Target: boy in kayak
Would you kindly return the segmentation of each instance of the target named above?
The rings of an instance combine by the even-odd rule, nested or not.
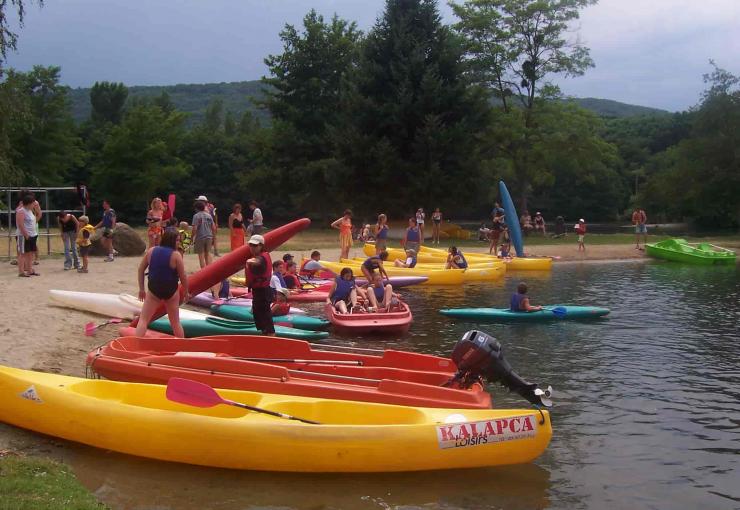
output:
[[[393,262],[395,267],[410,268],[414,268],[417,263],[417,259],[415,250],[411,249],[406,249],[406,257],[405,261],[397,259]]]
[[[311,254],[309,260],[303,262],[299,272],[300,275],[310,278],[314,277],[316,273],[320,271],[322,267],[320,263],[321,255],[319,251],[314,250]]]
[[[513,294],[510,301],[510,309],[514,312],[528,312],[539,311],[544,308],[541,306],[532,306],[529,301],[528,297],[526,295],[528,289],[526,283],[520,282],[517,288],[517,293]]]
[[[326,302],[332,304],[336,310],[343,314],[347,314],[351,310],[357,309],[357,287],[356,287],[353,273],[350,268],[343,268],[340,273],[340,276],[336,277],[330,290]],[[348,304],[352,307],[348,309]]]

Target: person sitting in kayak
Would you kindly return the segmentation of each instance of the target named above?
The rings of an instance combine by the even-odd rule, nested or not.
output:
[[[508,228],[505,224],[504,226],[503,224],[501,234],[501,246],[500,251],[499,258],[506,259],[511,259],[511,240]]]
[[[285,283],[285,287],[291,291],[296,292],[301,289],[301,284],[298,275],[296,274],[297,266],[295,262],[292,259],[285,263],[285,268],[286,272],[283,276]]]
[[[394,295],[392,285],[388,283],[384,283],[380,274],[374,273],[372,283],[367,292],[368,300],[375,310],[384,309],[389,312],[394,299]]]
[[[368,257],[361,266],[361,270],[368,283],[373,281],[373,275],[376,269],[388,280],[389,278],[388,274],[383,266],[383,262],[387,260],[388,256],[388,251],[382,251],[379,255]]]
[[[539,311],[544,308],[541,306],[532,306],[529,301],[529,299],[526,295],[528,289],[526,283],[520,282],[517,288],[517,293],[513,294],[510,301],[510,309],[514,312],[528,312]]]
[[[290,305],[288,302],[289,291],[287,288],[283,288],[275,292],[275,300],[271,306],[271,313],[272,317],[288,315],[290,311]]]
[[[184,331],[179,319],[179,305],[188,300],[188,279],[186,274],[182,255],[176,250],[178,235],[173,232],[166,232],[161,236],[160,245],[147,250],[140,263],[138,270],[139,298],[143,303],[139,321],[136,327],[136,336],[143,337],[148,326],[157,308],[164,302],[173,333],[176,337],[184,338]],[[148,281],[148,292],[144,287],[145,272],[148,268],[149,272]],[[183,294],[178,293],[178,284],[183,286]]]
[[[356,287],[353,273],[350,268],[343,268],[340,273],[340,276],[336,277],[329,292],[326,302],[332,304],[336,310],[343,314],[347,314],[351,310],[353,311],[357,309],[357,287]],[[350,307],[348,310],[348,303]]]
[[[299,275],[304,276],[309,278],[313,278],[317,273],[323,269],[320,263],[321,255],[319,251],[314,250],[310,255],[310,259],[303,262],[300,268]]]
[[[405,262],[397,258],[394,262],[394,267],[410,268],[414,268],[417,263],[417,256],[415,250],[411,249],[406,249],[406,257]]]
[[[454,246],[449,247],[449,252],[446,264],[444,269],[468,269],[468,264],[462,252]]]

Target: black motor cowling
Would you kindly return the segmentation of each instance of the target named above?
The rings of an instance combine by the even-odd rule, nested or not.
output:
[[[546,390],[539,389],[537,384],[527,382],[515,373],[504,357],[500,343],[493,337],[481,331],[471,330],[464,334],[454,348],[450,358],[457,364],[458,371],[448,384],[466,388],[479,379],[484,378],[491,382],[498,382],[512,391],[520,395],[533,404],[549,407],[553,404],[550,399],[552,392],[552,388],[548,386]]]

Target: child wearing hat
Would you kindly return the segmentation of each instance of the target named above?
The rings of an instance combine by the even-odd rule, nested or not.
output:
[[[89,253],[91,249],[92,241],[92,237],[95,232],[95,228],[90,224],[88,216],[83,215],[78,218],[79,228],[77,235],[76,243],[78,247],[80,256],[82,260],[82,267],[77,269],[79,273],[88,273],[88,267]]]
[[[578,251],[585,251],[585,242],[586,226],[585,221],[582,217],[574,227],[575,231],[578,236]]]

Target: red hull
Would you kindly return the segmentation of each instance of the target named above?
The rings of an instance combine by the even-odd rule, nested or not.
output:
[[[491,408],[491,398],[478,384],[468,391],[442,387],[456,369],[451,360],[434,356],[400,351],[387,350],[380,356],[314,349],[305,341],[260,337],[226,337],[204,337],[188,340],[127,337],[116,339],[88,354],[87,364],[96,373],[109,379],[124,381],[164,384],[172,377],[184,377],[205,383],[214,387],[313,397],[431,407],[470,408]],[[361,362],[362,366],[336,364],[272,363],[243,360],[238,358],[278,358],[304,360],[330,360],[336,362]]]
[[[325,305],[325,310],[327,317],[333,325],[333,330],[339,333],[352,334],[404,334],[409,330],[413,317],[408,304],[401,302],[402,310],[397,312],[381,313],[382,312],[368,313],[344,314],[337,313],[335,307],[330,304]]]
[[[288,300],[290,302],[324,302],[328,297],[328,291],[318,290],[309,290],[289,295]],[[237,297],[252,298],[251,293],[245,288],[233,288],[229,291],[233,297]]]

